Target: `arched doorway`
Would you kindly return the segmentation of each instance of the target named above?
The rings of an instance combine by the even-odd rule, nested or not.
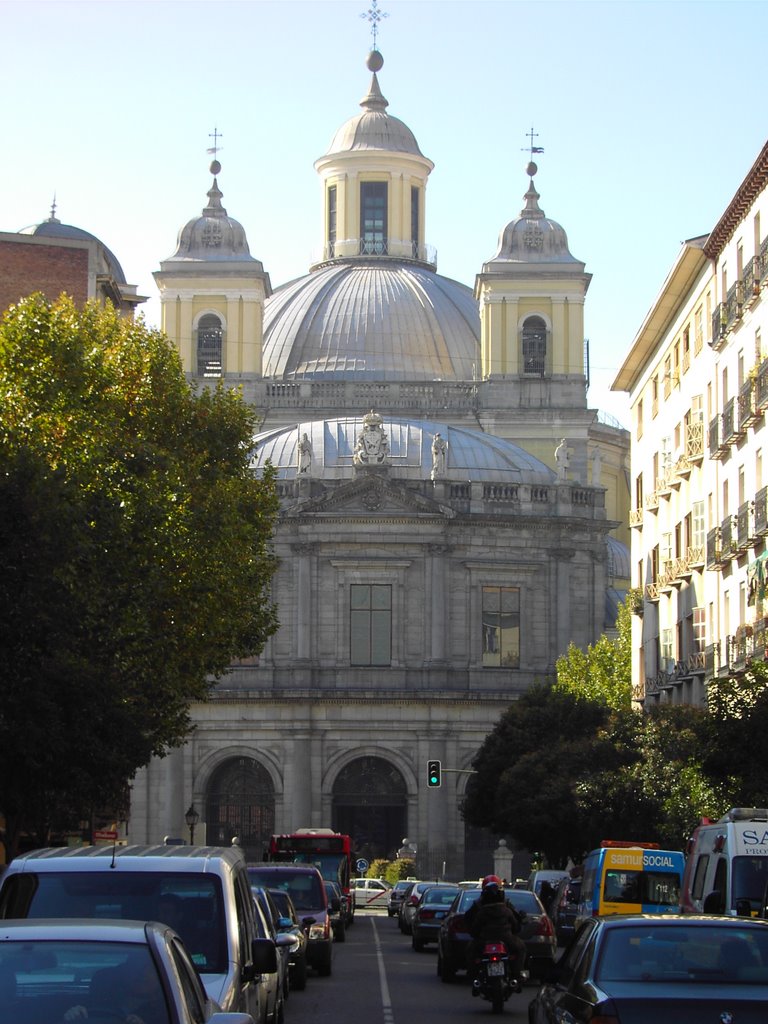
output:
[[[237,836],[247,858],[251,860],[262,860],[270,835],[274,832],[275,810],[275,797],[273,783],[267,770],[254,758],[238,757],[227,760],[216,769],[207,787],[206,800],[206,819],[207,831],[206,840],[209,845],[229,846],[233,837]]]
[[[335,830],[352,835],[356,852],[370,861],[376,858],[393,858],[407,832],[407,787],[401,771],[381,757],[365,756],[352,761],[341,770],[334,783],[332,797],[332,823]]]

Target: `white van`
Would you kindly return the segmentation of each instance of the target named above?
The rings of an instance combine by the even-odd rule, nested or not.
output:
[[[682,913],[719,913],[744,916],[764,916],[768,894],[768,809],[752,808],[733,808],[715,823],[706,819],[695,829],[686,863],[681,889],[680,908]]]
[[[267,988],[265,975],[277,972],[276,946],[272,939],[258,937],[252,892],[243,852],[236,848],[177,846],[97,846],[39,849],[13,859],[0,884],[0,918],[97,918],[159,920],[173,927],[181,937],[199,971],[206,993],[227,1012],[249,1013],[258,1024],[267,1024]]]

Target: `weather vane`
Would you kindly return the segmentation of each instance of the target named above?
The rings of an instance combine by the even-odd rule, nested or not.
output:
[[[530,144],[526,147],[521,147],[521,151],[528,151],[532,159],[534,154],[540,154],[544,153],[544,147],[535,146],[533,140],[538,137],[538,133],[535,133],[532,125],[530,132],[526,133],[526,136],[530,137]]]
[[[370,8],[365,12],[361,13],[360,17],[369,21],[372,27],[373,49],[377,50],[377,35],[379,22],[383,19],[389,17],[388,13],[378,10],[378,0],[372,0]]]
[[[207,153],[211,154],[215,157],[221,148],[218,144],[218,139],[224,137],[220,132],[219,134],[216,126],[213,133],[209,133],[209,137],[213,138],[214,142],[213,146],[207,149]]]

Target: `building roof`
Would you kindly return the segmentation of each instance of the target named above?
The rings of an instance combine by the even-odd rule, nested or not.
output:
[[[96,242],[102,251],[111,276],[118,285],[125,285],[127,282],[121,265],[109,248],[94,235],[80,228],[64,223],[57,219],[52,210],[51,217],[40,223],[20,229],[19,234],[40,237],[48,237],[56,239],[72,239]]]

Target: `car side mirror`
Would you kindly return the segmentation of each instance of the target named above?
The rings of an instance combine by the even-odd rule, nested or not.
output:
[[[305,928],[309,928],[312,925],[316,923],[316,918],[311,916],[307,916],[302,918],[302,924]]]
[[[246,976],[246,980],[250,980],[258,975],[276,973],[278,968],[275,942],[271,939],[265,938],[255,938],[252,942],[251,950],[252,964],[244,967],[244,977],[247,970],[250,974],[250,978]]]

